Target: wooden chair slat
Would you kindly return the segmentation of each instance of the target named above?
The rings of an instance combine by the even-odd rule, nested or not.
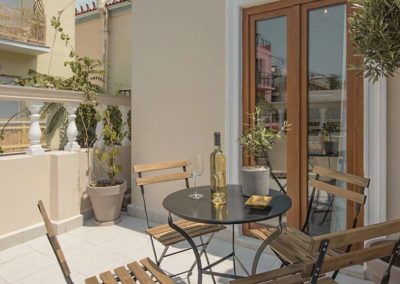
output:
[[[191,234],[195,234],[195,232],[200,231],[208,229],[206,228],[214,227],[214,225],[208,225],[199,223],[199,224],[194,223],[189,226],[183,227],[182,228],[184,231],[190,235]],[[166,234],[162,234],[154,236],[161,242],[166,241],[174,238],[178,235],[180,235],[179,233],[174,230],[172,230]]]
[[[42,201],[38,201],[38,207],[45,225],[47,233],[47,236],[54,253],[55,253],[57,260],[63,273],[65,277],[70,277],[71,273],[69,268],[62,250],[59,243],[52,224],[49,218],[46,210]]]
[[[314,166],[313,171],[313,172],[322,176],[331,178],[349,183],[363,187],[368,187],[371,179],[367,178],[358,176],[340,172],[335,170],[318,166]]]
[[[142,172],[146,172],[160,170],[176,168],[187,166],[191,163],[187,160],[178,160],[176,161],[159,162],[134,165],[133,168],[134,172],[137,173]]]
[[[56,236],[53,226],[49,218],[46,210],[43,204],[42,200],[41,199],[38,203],[38,207],[44,221],[47,232],[47,233],[49,237]]]
[[[339,187],[317,180],[310,180],[310,186],[327,192],[339,197],[345,198],[352,201],[363,205],[365,203],[366,197],[366,196],[360,193],[348,190],[344,188]]]
[[[330,272],[354,265],[363,263],[370,260],[380,258],[391,255],[395,244],[395,242],[391,243],[386,243],[378,244],[374,246],[367,248],[346,253],[334,257],[326,258],[322,267],[321,272],[322,273]]]
[[[318,251],[320,247],[323,240],[329,239],[329,247],[332,249],[342,247],[359,242],[362,242],[366,240],[377,238],[382,236],[386,236],[400,232],[400,219],[397,219],[377,224],[351,229],[341,232],[336,232],[313,237],[310,245],[309,252],[312,254]]]
[[[100,283],[97,278],[98,277],[95,276],[85,279],[85,284],[100,284]]]
[[[126,269],[126,268],[121,266],[115,269],[114,270],[115,274],[118,276],[119,280],[122,284],[135,284],[135,282],[130,274]]]
[[[190,231],[192,230],[187,231],[188,235],[192,238],[209,234],[220,231],[226,228],[225,226],[219,225],[212,225],[207,227],[199,229]],[[168,239],[162,242],[165,246],[169,246],[177,243],[183,240],[185,240],[180,234],[176,232],[176,237]]]
[[[301,272],[305,269],[305,264],[301,263],[299,264],[298,264],[282,268],[269,271],[257,274],[247,277],[234,280],[229,283],[233,284],[250,284],[263,283],[269,281],[274,281],[279,278]]]
[[[160,269],[151,259],[147,258],[140,260],[141,264],[162,284],[174,284],[175,282],[162,271]]]
[[[156,237],[159,235],[166,234],[172,231],[175,231],[168,225],[170,224],[165,224],[161,225],[144,230],[149,234],[155,237]],[[194,222],[182,219],[179,220],[175,221],[174,220],[174,224],[178,225],[179,227],[184,228],[192,225],[193,224],[200,224]]]
[[[130,270],[131,270],[138,281],[143,284],[153,284],[155,283],[150,277],[143,269],[139,264],[138,262],[134,262],[127,265]]]
[[[181,173],[174,173],[161,175],[155,176],[144,177],[140,178],[136,178],[136,183],[138,186],[145,185],[153,184],[171,181],[179,180],[184,179],[192,177],[191,176],[190,172],[183,172]]]
[[[101,280],[105,283],[103,284],[117,284],[117,283],[114,276],[113,275],[110,271],[107,271],[100,274],[100,276]]]

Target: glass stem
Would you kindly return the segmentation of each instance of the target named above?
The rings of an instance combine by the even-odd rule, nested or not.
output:
[[[195,189],[194,194],[197,195],[197,175],[194,179],[195,187]]]

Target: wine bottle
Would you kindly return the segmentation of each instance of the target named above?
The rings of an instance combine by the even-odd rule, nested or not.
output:
[[[226,159],[224,154],[221,148],[221,136],[219,132],[214,132],[214,145],[215,147],[213,151],[210,156],[210,181],[212,198],[212,202],[217,205],[226,203]]]

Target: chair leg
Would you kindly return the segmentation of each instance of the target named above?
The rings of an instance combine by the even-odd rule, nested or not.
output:
[[[202,237],[200,237],[202,248],[199,254],[200,258],[204,253],[207,262],[207,266],[211,264],[209,260],[208,255],[206,250],[213,237],[215,234],[216,233],[211,233],[206,242],[203,241]],[[190,276],[191,275],[194,268],[197,264],[196,260],[192,265],[189,270],[188,276]],[[214,275],[212,275],[213,282],[214,284],[216,283]],[[212,271],[210,267],[211,273]]]
[[[164,258],[169,248],[169,246],[165,246],[165,247],[157,263],[158,263],[158,266],[160,266],[162,261]]]
[[[256,272],[259,260],[261,256],[261,255],[265,249],[275,238],[279,236],[281,232],[280,227],[273,233],[268,238],[263,241],[258,249],[254,258],[252,266],[251,275],[254,275]]]
[[[155,247],[154,241],[152,236],[150,235],[149,235],[151,242],[152,247],[154,256],[154,261],[159,267],[158,259]]]
[[[389,264],[381,281],[381,284],[388,284],[390,280],[390,271],[393,264],[400,254],[400,238],[396,243],[395,245],[390,259]]]

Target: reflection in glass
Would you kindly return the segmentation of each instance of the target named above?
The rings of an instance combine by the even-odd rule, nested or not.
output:
[[[286,84],[287,80],[287,18],[283,16],[270,19],[262,20],[256,22],[256,105],[261,108],[261,115],[265,120],[268,126],[277,129],[282,127],[287,115],[287,88]],[[272,188],[279,190],[284,188],[286,184],[286,136],[282,138],[269,153],[268,162],[271,169],[273,179],[270,183]]]
[[[310,170],[316,165],[334,169],[342,172],[346,172],[346,48],[346,6],[342,4],[309,11],[308,32],[308,98],[309,102],[308,109],[308,149]],[[310,235],[317,235],[333,231],[340,231],[346,229],[346,201],[322,192],[316,194],[310,221]],[[326,180],[331,184],[346,187],[342,184],[337,184],[335,180]],[[309,179],[315,178],[310,174]]]

